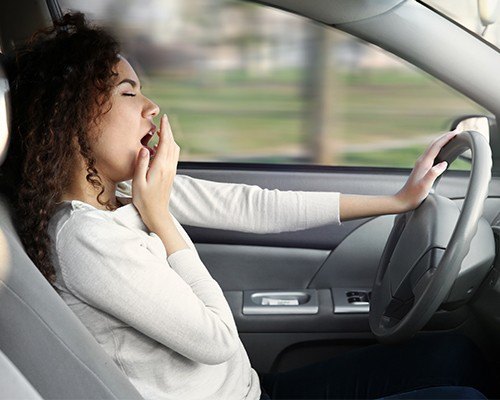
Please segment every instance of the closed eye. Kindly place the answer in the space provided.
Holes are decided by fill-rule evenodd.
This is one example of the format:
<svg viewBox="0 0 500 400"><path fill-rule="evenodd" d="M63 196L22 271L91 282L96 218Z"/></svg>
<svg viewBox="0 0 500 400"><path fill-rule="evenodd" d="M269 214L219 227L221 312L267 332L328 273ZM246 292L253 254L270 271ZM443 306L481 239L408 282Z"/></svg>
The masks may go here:
<svg viewBox="0 0 500 400"><path fill-rule="evenodd" d="M127 96L134 97L137 95L133 93L123 93L123 96Z"/></svg>

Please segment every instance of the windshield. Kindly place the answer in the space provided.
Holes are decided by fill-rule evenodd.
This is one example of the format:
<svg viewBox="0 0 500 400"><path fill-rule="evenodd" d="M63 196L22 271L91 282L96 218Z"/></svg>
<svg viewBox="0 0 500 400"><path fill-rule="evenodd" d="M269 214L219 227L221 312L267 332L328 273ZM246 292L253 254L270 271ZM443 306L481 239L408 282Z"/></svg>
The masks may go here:
<svg viewBox="0 0 500 400"><path fill-rule="evenodd" d="M424 0L424 2L447 16L466 28L482 37L489 42L498 48L500 47L500 9L498 0Z"/></svg>

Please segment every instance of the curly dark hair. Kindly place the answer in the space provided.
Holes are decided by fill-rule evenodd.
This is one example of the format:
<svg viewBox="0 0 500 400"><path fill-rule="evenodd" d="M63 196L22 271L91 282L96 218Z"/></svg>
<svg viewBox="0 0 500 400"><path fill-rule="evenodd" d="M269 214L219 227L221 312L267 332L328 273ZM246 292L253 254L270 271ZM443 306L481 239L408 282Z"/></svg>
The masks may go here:
<svg viewBox="0 0 500 400"><path fill-rule="evenodd" d="M112 36L101 28L90 26L82 13L67 13L51 27L36 32L27 43L13 52L7 63L7 75L11 84L12 130L8 154L2 168L5 172L2 178L12 204L18 233L28 255L44 276L52 285L55 281L55 271L51 261L51 242L48 230L49 221L72 177L75 157L78 151L86 162L87 180L93 187L101 190L96 199L110 211L117 208L108 201L104 202L99 198L105 190L95 165L95 159L89 145L98 135L97 120L110 109L108 103L116 74L114 68L119 60L119 44Z"/></svg>

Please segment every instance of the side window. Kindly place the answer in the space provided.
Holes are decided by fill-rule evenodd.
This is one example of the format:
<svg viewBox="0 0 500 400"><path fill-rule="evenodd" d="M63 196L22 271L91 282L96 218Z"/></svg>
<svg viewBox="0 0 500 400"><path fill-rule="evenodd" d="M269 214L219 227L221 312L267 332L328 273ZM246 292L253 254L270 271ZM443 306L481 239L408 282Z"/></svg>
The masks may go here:
<svg viewBox="0 0 500 400"><path fill-rule="evenodd" d="M481 107L422 72L384 51L346 34L308 21L290 13L240 1L214 0L178 1L110 0L82 2L75 0L60 0L63 9L73 9L85 12L98 23L110 27L122 41L125 55L138 71L144 87L143 92L159 104L161 110L169 115L175 137L181 148L180 161L227 161L395 167L411 167L427 144L450 127L453 119L459 115L485 113ZM470 168L466 162L458 161L452 165L456 168Z"/></svg>

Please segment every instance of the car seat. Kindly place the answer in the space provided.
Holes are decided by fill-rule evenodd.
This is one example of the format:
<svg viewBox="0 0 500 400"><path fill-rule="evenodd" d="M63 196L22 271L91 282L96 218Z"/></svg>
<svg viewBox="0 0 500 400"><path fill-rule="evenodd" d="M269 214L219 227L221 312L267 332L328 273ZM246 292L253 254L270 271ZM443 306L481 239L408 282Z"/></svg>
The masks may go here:
<svg viewBox="0 0 500 400"><path fill-rule="evenodd" d="M0 386L1 390L0 399L42 400L42 398L38 393L8 358L0 351Z"/></svg>
<svg viewBox="0 0 500 400"><path fill-rule="evenodd" d="M139 393L125 375L105 352L86 328L46 280L27 255L13 224L13 209L5 192L0 195L0 348L44 399L143 399ZM6 100L9 88L0 57L0 164L5 158L8 130L8 112Z"/></svg>

